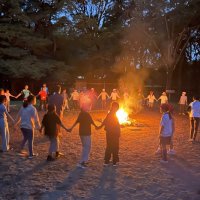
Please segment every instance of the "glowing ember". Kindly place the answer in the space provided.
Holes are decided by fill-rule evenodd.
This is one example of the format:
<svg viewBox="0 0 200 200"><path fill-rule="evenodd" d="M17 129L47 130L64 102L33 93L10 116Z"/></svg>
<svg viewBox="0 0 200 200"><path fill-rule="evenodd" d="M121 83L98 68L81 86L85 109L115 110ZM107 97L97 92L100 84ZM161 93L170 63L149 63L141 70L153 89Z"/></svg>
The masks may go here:
<svg viewBox="0 0 200 200"><path fill-rule="evenodd" d="M121 124L126 125L124 124L130 125L131 123L131 121L129 121L128 113L122 108L118 110L116 114L120 124L123 125Z"/></svg>

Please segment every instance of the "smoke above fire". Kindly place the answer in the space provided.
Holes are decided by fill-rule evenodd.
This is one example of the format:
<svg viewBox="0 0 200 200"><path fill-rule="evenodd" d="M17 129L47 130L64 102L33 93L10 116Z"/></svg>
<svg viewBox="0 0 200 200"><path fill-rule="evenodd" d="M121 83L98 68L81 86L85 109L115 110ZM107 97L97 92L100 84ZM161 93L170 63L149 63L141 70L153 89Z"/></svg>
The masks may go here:
<svg viewBox="0 0 200 200"><path fill-rule="evenodd" d="M148 74L147 70L143 69L139 70L135 70L122 74L118 81L119 89L123 100L121 102L121 106L129 113L137 113L141 108L141 104L139 104L140 99L143 97L143 90L145 81L148 76ZM127 99L125 99L124 96L127 92L129 96Z"/></svg>
<svg viewBox="0 0 200 200"><path fill-rule="evenodd" d="M136 112L141 108L138 108L138 99L140 94L139 93L143 94L143 90L145 83L146 79L147 79L149 74L147 65L146 67L145 65L145 61L141 61L139 65L137 61L138 60L137 55L132 55L129 50L128 47L123 45L121 49L121 53L117 57L115 63L113 67L113 72L119 74L118 85L118 87L120 91L121 99L124 99L123 96L125 93L129 93L129 98L121 101L121 107L125 108L129 113ZM130 29L130 32L126 32L123 39L121 43L125 43L125 41L129 41L131 44L135 44L134 30ZM133 47L138 49L138 46Z"/></svg>

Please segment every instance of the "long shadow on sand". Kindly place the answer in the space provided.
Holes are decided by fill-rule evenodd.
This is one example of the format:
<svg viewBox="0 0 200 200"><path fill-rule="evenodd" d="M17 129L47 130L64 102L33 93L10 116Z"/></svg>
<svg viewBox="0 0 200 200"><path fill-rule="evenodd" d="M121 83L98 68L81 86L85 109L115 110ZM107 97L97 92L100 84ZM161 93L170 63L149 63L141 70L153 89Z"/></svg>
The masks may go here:
<svg viewBox="0 0 200 200"><path fill-rule="evenodd" d="M25 171L20 175L16 175L15 180L15 184L16 184L22 180L26 179L31 176L36 172L41 171L43 169L44 169L45 166L48 166L48 163L45 161L44 161L40 163L29 170Z"/></svg>
<svg viewBox="0 0 200 200"><path fill-rule="evenodd" d="M81 180L85 172L85 170L84 169L76 168L74 170L70 172L66 179L60 184L56 186L55 190L54 190L50 192L46 192L42 194L43 199L52 199L56 200L64 197L65 195L66 199L79 199L75 196L77 195L70 192L71 188Z"/></svg>
<svg viewBox="0 0 200 200"><path fill-rule="evenodd" d="M199 196L200 190L200 177L196 176L192 171L193 170L187 170L189 169L187 165L189 164L184 162L177 159L173 159L175 160L171 160L168 164L163 166L175 179L177 179L181 180L182 184L185 185L189 192L190 191L191 191L196 194L194 197L191 197L191 200L199 200L200 198L200 194Z"/></svg>
<svg viewBox="0 0 200 200"><path fill-rule="evenodd" d="M102 200L100 199L109 200L117 200L118 198L118 194L116 188L116 171L117 169L110 166L108 167L104 167L102 171L101 177L99 179L99 183L94 189L92 193L92 197L89 199L94 200Z"/></svg>

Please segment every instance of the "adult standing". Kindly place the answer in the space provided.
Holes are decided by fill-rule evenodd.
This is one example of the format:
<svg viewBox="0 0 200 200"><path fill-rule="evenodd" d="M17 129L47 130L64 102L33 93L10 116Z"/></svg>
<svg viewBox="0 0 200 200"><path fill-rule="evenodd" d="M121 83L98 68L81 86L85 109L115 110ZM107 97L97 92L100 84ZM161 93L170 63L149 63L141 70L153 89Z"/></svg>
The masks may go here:
<svg viewBox="0 0 200 200"><path fill-rule="evenodd" d="M29 87L28 85L25 85L24 89L15 97L18 98L19 96L23 96L23 101L26 101L29 96L31 95L35 96L30 92Z"/></svg>
<svg viewBox="0 0 200 200"><path fill-rule="evenodd" d="M61 119L62 119L63 115L64 109L65 104L63 96L61 94L61 86L59 85L57 85L54 90L53 94L49 96L48 104L50 105L54 105L56 108L56 112Z"/></svg>
<svg viewBox="0 0 200 200"><path fill-rule="evenodd" d="M200 105L199 98L198 96L194 96L193 98L193 102L191 102L189 106L190 114L189 113L190 121L190 137L189 141L191 141L192 142L196 140L197 133L200 121Z"/></svg>

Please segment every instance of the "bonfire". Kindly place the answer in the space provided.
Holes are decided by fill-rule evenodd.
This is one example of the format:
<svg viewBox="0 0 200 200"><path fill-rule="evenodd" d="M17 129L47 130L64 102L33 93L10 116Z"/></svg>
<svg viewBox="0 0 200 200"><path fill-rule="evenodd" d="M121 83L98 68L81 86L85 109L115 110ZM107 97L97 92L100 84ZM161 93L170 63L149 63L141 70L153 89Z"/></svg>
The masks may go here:
<svg viewBox="0 0 200 200"><path fill-rule="evenodd" d="M117 112L116 114L119 121L120 125L131 125L132 123L129 119L129 115L124 108L120 108Z"/></svg>

